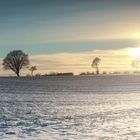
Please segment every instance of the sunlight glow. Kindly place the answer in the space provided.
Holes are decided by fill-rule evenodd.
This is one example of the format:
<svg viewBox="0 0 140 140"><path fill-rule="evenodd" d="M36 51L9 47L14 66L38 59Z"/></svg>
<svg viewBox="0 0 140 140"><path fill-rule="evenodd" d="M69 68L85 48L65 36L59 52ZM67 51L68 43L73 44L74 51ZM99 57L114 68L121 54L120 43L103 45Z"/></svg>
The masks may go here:
<svg viewBox="0 0 140 140"><path fill-rule="evenodd" d="M140 37L140 32L135 32L137 33L132 34L132 38L137 39L139 39Z"/></svg>
<svg viewBox="0 0 140 140"><path fill-rule="evenodd" d="M140 48L133 48L130 50L130 54L134 57L140 57Z"/></svg>

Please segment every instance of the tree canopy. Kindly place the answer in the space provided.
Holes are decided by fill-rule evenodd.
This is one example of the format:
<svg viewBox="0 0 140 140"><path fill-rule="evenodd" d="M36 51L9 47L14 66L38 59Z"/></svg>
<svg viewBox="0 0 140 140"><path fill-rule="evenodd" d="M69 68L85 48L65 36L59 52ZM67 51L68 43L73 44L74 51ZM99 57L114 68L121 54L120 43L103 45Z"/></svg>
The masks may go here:
<svg viewBox="0 0 140 140"><path fill-rule="evenodd" d="M37 68L36 66L31 66L29 70L31 71L31 76L33 76L33 72L38 69Z"/></svg>
<svg viewBox="0 0 140 140"><path fill-rule="evenodd" d="M9 53L7 55L3 60L3 66L5 70L9 70L9 69L13 71L19 78L20 74L20 70L25 67L29 65L29 62L28 55L23 52L20 50L15 50L13 51L12 51Z"/></svg>
<svg viewBox="0 0 140 140"><path fill-rule="evenodd" d="M96 74L99 74L99 70L98 65L100 63L101 59L97 57L93 59L91 66L92 67L96 69Z"/></svg>

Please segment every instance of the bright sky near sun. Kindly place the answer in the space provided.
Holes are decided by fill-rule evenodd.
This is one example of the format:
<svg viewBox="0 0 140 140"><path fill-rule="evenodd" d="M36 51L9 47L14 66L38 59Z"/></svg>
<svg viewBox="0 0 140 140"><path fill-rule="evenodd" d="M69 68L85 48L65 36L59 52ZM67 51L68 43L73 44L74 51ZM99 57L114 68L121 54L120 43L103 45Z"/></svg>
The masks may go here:
<svg viewBox="0 0 140 140"><path fill-rule="evenodd" d="M45 73L54 71L65 72L72 71L76 73L84 71L92 71L91 66L92 59L96 56L100 57L102 60L100 69L108 71L117 71L134 70L131 66L131 60L135 57L140 57L140 49L134 49L140 47L140 0L0 0L0 54L1 60L9 51L13 50L20 49L29 54L31 61L31 65L36 65L38 68L38 73ZM9 72L4 72L1 67L0 74L11 73Z"/></svg>

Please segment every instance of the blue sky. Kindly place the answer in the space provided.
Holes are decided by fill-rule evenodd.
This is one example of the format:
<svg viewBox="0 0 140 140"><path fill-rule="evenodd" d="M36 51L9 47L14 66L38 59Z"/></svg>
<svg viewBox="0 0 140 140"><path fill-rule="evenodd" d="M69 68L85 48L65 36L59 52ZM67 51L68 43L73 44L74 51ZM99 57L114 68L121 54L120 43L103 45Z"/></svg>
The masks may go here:
<svg viewBox="0 0 140 140"><path fill-rule="evenodd" d="M140 43L139 41L140 37L140 0L1 0L0 3L0 56L2 59L10 50L20 49L32 56L43 55L57 54L64 53L84 53L99 50L104 50L108 51L134 47L139 47Z"/></svg>
<svg viewBox="0 0 140 140"><path fill-rule="evenodd" d="M70 0L30 0L4 0L0 2L0 43L0 48L2 51L0 55L2 56L9 51L13 49L22 49L32 54L38 54L64 52L69 52L86 51L100 49L116 49L133 46L134 41L129 38L130 33L130 38L132 33L139 32L138 28L140 21L139 12L140 14L140 8L139 10L140 2L137 0L104 0ZM127 32L130 32L128 35L127 37Z"/></svg>

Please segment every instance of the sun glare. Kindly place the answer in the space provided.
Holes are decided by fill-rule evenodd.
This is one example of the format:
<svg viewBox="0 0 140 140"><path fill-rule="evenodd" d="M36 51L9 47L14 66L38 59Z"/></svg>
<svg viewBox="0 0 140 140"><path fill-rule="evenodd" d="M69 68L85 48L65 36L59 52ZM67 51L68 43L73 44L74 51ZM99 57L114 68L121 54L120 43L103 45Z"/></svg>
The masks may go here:
<svg viewBox="0 0 140 140"><path fill-rule="evenodd" d="M140 39L140 32L135 32L137 33L133 33L131 37L134 39Z"/></svg>
<svg viewBox="0 0 140 140"><path fill-rule="evenodd" d="M130 54L134 57L140 57L140 48L133 48L130 50Z"/></svg>

